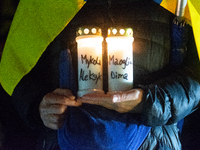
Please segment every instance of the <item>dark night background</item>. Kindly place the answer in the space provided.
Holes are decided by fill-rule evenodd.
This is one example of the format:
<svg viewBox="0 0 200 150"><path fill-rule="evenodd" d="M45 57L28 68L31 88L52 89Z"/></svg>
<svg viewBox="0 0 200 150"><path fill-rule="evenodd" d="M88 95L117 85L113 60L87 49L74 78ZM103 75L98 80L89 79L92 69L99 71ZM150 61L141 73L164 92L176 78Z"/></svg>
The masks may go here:
<svg viewBox="0 0 200 150"><path fill-rule="evenodd" d="M15 110L11 102L10 101L10 96L5 92L1 86L0 87L0 149L6 150L17 149L21 149L22 144L24 150L24 145L28 144L27 145L25 149L31 149L31 143L30 145L32 139L28 138L28 135L25 134L28 129L27 129L21 124L20 119ZM0 0L0 57L3 50L3 46L4 46L11 23L18 4L20 0ZM199 143L200 141L200 131L199 118L200 112L199 110L194 113L187 117L186 117L185 121L187 125L183 127L183 145L185 150L193 149L192 147L195 145L199 146L197 149L200 148ZM29 134L33 134L35 133L31 133ZM21 131L26 131L24 132Z"/></svg>

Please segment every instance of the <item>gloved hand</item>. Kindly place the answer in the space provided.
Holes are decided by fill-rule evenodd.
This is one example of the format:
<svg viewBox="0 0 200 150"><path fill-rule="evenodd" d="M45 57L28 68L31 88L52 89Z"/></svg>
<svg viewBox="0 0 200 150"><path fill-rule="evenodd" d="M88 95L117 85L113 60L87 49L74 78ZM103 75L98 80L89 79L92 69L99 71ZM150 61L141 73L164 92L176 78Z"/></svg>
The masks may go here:
<svg viewBox="0 0 200 150"><path fill-rule="evenodd" d="M120 113L125 113L129 112L134 113L140 113L142 110L142 102L143 90L141 89L134 89L129 91L128 91L112 95L110 94L96 94L98 93L87 94L78 99L80 101L83 103L87 103L104 107L108 109L114 110Z"/></svg>

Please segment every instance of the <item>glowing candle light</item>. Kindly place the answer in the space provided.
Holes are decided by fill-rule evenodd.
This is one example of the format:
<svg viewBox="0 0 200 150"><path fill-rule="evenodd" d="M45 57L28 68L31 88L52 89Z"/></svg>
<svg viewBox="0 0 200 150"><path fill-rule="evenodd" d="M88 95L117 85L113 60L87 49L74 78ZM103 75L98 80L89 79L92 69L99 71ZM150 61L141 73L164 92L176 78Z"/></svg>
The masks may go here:
<svg viewBox="0 0 200 150"><path fill-rule="evenodd" d="M81 97L85 94L97 92L103 93L103 84L102 63L102 44L103 38L101 34L101 29L96 27L94 28L85 28L83 27L78 29L76 39L78 51L78 92L76 96Z"/></svg>
<svg viewBox="0 0 200 150"><path fill-rule="evenodd" d="M108 29L108 36L106 39L107 43L108 55L108 93L115 93L123 91L130 90L133 88L133 36L133 30L130 28L113 28L113 27Z"/></svg>

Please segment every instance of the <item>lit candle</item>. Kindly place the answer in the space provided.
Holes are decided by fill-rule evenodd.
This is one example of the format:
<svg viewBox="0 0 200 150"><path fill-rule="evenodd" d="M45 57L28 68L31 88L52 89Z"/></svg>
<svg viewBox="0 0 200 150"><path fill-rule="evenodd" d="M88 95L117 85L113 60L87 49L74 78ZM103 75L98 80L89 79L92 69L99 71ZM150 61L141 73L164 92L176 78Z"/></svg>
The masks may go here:
<svg viewBox="0 0 200 150"><path fill-rule="evenodd" d="M103 88L103 84L102 63L102 44L103 38L101 34L101 29L97 27L93 28L85 28L83 27L78 29L76 38L78 51L78 92L76 96L81 97L85 94L97 92L104 93Z"/></svg>
<svg viewBox="0 0 200 150"><path fill-rule="evenodd" d="M130 90L133 88L133 30L130 28L113 28L113 27L108 29L108 36L106 39L107 43L108 55L108 93L115 93Z"/></svg>

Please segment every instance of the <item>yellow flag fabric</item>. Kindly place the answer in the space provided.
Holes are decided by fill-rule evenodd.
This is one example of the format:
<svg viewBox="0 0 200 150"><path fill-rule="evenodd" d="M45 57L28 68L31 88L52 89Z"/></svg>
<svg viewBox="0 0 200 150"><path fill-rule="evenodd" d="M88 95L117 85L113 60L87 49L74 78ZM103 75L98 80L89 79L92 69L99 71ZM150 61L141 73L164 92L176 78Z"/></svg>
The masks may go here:
<svg viewBox="0 0 200 150"><path fill-rule="evenodd" d="M192 25L195 39L196 45L198 50L199 60L200 58L200 2L196 0L189 0L188 3L190 12Z"/></svg>
<svg viewBox="0 0 200 150"><path fill-rule="evenodd" d="M160 5L169 11L175 14L177 2L177 0L163 0ZM184 16L189 22L191 20L190 13L189 14L188 3L185 8L185 12Z"/></svg>
<svg viewBox="0 0 200 150"><path fill-rule="evenodd" d="M197 47L199 58L200 60L200 1L198 0L187 0L188 2L185 9L185 14L184 16L190 25L192 25L194 34L195 40ZM162 0L161 4L160 5L171 12L175 14L176 8L177 0Z"/></svg>
<svg viewBox="0 0 200 150"><path fill-rule="evenodd" d="M35 65L47 47L64 28L81 8L85 4L85 0L21 0L18 5L8 36L6 42L0 64L0 82L1 84L8 94L12 95L14 89L19 82Z"/></svg>
<svg viewBox="0 0 200 150"><path fill-rule="evenodd" d="M0 67L0 83L11 96L14 89L23 76L27 74L35 65L40 57L47 47L54 39L64 28L71 20L74 16L81 8L85 4L85 0L30 0L32 1L24 0L20 0L15 16L13 20L5 46L1 60ZM185 18L190 21L193 28L196 43L200 59L200 5L199 1L195 0L188 0L185 11ZM160 5L168 10L173 13L175 13L177 0L162 0Z"/></svg>

